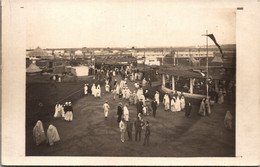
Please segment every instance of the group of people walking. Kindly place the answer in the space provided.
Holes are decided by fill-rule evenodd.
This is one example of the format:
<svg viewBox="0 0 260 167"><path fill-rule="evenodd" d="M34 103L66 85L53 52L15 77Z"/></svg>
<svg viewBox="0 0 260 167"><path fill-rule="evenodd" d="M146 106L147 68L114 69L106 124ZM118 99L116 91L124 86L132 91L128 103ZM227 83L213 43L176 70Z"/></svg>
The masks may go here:
<svg viewBox="0 0 260 167"><path fill-rule="evenodd" d="M135 141L141 141L142 131L145 130L144 137L144 141L143 145L149 145L149 138L151 134L150 122L143 119L144 116L151 115L152 112L153 117L156 117L156 110L160 103L160 95L157 90L152 99L148 98L149 90L143 90L142 85L135 91L130 90L127 84L127 78L123 78L119 84L115 78L113 85L111 83L112 81L108 79L105 82L105 92L111 92L114 100L117 95L121 102L119 104L117 108L117 121L120 132L120 138L121 142L125 143L125 135L127 134L129 142L133 140L132 135L133 127L135 132ZM185 111L185 115L187 118L190 117L192 109L192 105L190 101L186 100L184 94L182 93L179 95L176 90L174 94L170 94L166 93L163 98L164 111L168 111L175 112ZM49 125L46 136L43 127L42 121L38 120L33 130L34 142L38 145L46 141L52 146L56 142L60 140L60 138L56 127L52 125ZM56 104L55 109L54 118L62 117L66 121L73 121L73 110L71 102L66 102L63 104ZM95 97L101 97L101 88L99 84L97 86L94 82L91 87L88 83L84 85L84 95L92 95ZM202 116L210 115L211 113L210 103L208 99L203 98L201 102L198 114ZM224 121L224 126L228 129L232 129L232 116L230 112L231 111L227 111ZM136 105L136 119L133 123L130 118L129 105ZM104 113L104 117L106 121L108 118L110 106L107 99L103 105ZM124 100L125 103L123 107L122 100ZM130 79L135 81L135 78Z"/></svg>
<svg viewBox="0 0 260 167"><path fill-rule="evenodd" d="M191 102L185 99L183 92L179 95L176 90L175 93L172 95L166 93L163 98L164 110L167 111L176 112L185 111L185 115L186 117L190 117L191 112L192 108Z"/></svg>
<svg viewBox="0 0 260 167"><path fill-rule="evenodd" d="M70 102L66 102L63 104L56 104L55 106L55 110L54 117L56 118L60 117L62 118L66 121L72 121L73 119L73 112L72 103Z"/></svg>
<svg viewBox="0 0 260 167"><path fill-rule="evenodd" d="M136 119L134 123L135 135L135 141L141 142L141 135L142 129L146 128L145 129L145 135L144 144L142 145L146 146L145 145L149 146L149 139L151 132L149 124L149 121L146 121L146 122L142 119L140 115L136 118ZM132 138L133 124L130 118L125 119L125 118L124 114L122 118L122 116L119 108L118 117L119 127L121 135L121 142L125 143L125 137L126 131L128 136L128 141L132 141L133 140ZM120 109L120 106L119 107Z"/></svg>

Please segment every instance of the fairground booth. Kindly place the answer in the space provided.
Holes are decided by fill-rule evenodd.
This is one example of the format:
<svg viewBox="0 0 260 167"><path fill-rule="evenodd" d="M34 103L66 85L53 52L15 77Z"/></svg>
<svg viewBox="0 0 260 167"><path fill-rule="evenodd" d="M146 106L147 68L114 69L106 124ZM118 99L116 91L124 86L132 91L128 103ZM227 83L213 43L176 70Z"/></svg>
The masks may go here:
<svg viewBox="0 0 260 167"><path fill-rule="evenodd" d="M172 93L176 91L180 94L182 92L187 97L200 99L207 96L207 91L206 84L207 76L207 71L206 67L202 67L180 66L161 66L158 73L162 75L162 85L161 87L164 92ZM208 82L209 88L208 87L209 96L213 96L214 94L219 92L219 90L222 90L224 95L228 95L230 100L234 100L235 92L235 68L222 67L209 67L209 78Z"/></svg>

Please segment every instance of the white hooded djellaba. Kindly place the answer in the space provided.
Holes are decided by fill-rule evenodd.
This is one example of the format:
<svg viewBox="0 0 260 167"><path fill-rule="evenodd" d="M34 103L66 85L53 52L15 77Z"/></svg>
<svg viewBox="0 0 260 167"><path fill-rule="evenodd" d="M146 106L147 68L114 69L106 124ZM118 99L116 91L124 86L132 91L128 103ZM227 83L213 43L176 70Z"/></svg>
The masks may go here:
<svg viewBox="0 0 260 167"><path fill-rule="evenodd" d="M93 96L96 97L96 88L95 84L93 84L91 89L92 93Z"/></svg>
<svg viewBox="0 0 260 167"><path fill-rule="evenodd" d="M125 121L128 121L129 119L129 112L128 107L129 106L125 105L123 111L123 113Z"/></svg>
<svg viewBox="0 0 260 167"><path fill-rule="evenodd" d="M120 92L120 88L119 84L116 84L116 93L118 96Z"/></svg>
<svg viewBox="0 0 260 167"><path fill-rule="evenodd" d="M181 111L181 105L180 101L179 96L177 96L176 101L176 110L177 112Z"/></svg>
<svg viewBox="0 0 260 167"><path fill-rule="evenodd" d="M185 107L185 97L183 96L181 96L180 103L181 109L182 111Z"/></svg>
<svg viewBox="0 0 260 167"><path fill-rule="evenodd" d="M33 129L33 138L37 146L43 142L46 141L45 131L44 133L44 131L42 122L41 122L39 119Z"/></svg>
<svg viewBox="0 0 260 167"><path fill-rule="evenodd" d="M64 117L64 109L62 105L60 104L56 104L55 108L55 112L54 117L56 118L60 117Z"/></svg>
<svg viewBox="0 0 260 167"><path fill-rule="evenodd" d="M106 118L108 117L108 114L110 106L109 106L107 101L106 101L103 106L104 110L105 119Z"/></svg>
<svg viewBox="0 0 260 167"><path fill-rule="evenodd" d="M174 96L171 100L171 110L172 112L176 112L176 100Z"/></svg>
<svg viewBox="0 0 260 167"><path fill-rule="evenodd" d="M165 111L169 110L170 100L168 95L167 92L164 96L163 102L164 102L165 107Z"/></svg>
<svg viewBox="0 0 260 167"><path fill-rule="evenodd" d="M97 97L101 97L101 89L100 85L98 85L96 91L96 95Z"/></svg>
<svg viewBox="0 0 260 167"><path fill-rule="evenodd" d="M108 92L109 92L110 88L109 84L106 84L105 87L105 91Z"/></svg>
<svg viewBox="0 0 260 167"><path fill-rule="evenodd" d="M60 138L56 127L51 124L52 125L49 125L47 132L47 139L50 146L53 146L55 142L61 141L60 140Z"/></svg>

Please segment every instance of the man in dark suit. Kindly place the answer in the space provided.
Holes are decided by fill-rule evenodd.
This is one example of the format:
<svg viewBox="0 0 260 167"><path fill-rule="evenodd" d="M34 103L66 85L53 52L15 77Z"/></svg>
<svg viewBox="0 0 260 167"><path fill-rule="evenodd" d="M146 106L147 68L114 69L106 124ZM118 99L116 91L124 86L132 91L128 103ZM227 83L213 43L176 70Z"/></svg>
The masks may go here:
<svg viewBox="0 0 260 167"><path fill-rule="evenodd" d="M127 123L127 127L128 139L130 141L132 141L132 132L133 124L130 119L130 117Z"/></svg>
<svg viewBox="0 0 260 167"><path fill-rule="evenodd" d="M135 122L135 141L137 141L137 136L139 138L138 141L141 141L141 134L142 128L144 124L143 121L138 118L137 119Z"/></svg>
<svg viewBox="0 0 260 167"><path fill-rule="evenodd" d="M146 143L148 147L149 145L149 138L151 133L149 123L147 120L146 124L145 137L143 146L144 145L145 147Z"/></svg>
<svg viewBox="0 0 260 167"><path fill-rule="evenodd" d="M157 102L154 98L152 102L151 101L151 106L153 111L153 115L155 118L156 114L157 106Z"/></svg>
<svg viewBox="0 0 260 167"><path fill-rule="evenodd" d="M119 123L121 121L122 113L123 115L122 103L120 102L118 106L117 115L118 115L117 122Z"/></svg>

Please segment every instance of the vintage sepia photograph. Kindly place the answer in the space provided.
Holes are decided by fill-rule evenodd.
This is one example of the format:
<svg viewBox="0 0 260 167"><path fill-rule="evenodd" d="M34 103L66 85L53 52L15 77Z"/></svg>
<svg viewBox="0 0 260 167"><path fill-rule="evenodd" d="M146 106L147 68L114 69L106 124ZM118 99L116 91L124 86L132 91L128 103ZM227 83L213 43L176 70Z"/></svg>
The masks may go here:
<svg viewBox="0 0 260 167"><path fill-rule="evenodd" d="M103 3L91 1L77 2L39 1L31 2L25 5L26 15L26 55L24 55L26 72L25 117L25 156L75 156L138 157L236 157L236 48L236 22L237 8L188 8L171 5L167 3L155 3L151 4L135 1Z"/></svg>

